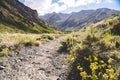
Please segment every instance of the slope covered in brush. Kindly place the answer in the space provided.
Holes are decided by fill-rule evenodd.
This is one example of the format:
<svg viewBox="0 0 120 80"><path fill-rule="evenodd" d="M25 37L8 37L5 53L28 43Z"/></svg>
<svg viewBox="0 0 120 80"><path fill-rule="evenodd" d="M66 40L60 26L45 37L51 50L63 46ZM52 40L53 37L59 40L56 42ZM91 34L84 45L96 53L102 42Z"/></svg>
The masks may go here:
<svg viewBox="0 0 120 80"><path fill-rule="evenodd" d="M70 53L70 59L72 64L72 68L70 74L69 72L68 80L119 80L120 78L120 16L116 16L118 17L112 17L108 19L102 21L98 23L92 25L88 27L86 27L82 29L78 32L75 32L69 35L69 36L66 40L62 42L62 45L61 50L68 51L66 52Z"/></svg>

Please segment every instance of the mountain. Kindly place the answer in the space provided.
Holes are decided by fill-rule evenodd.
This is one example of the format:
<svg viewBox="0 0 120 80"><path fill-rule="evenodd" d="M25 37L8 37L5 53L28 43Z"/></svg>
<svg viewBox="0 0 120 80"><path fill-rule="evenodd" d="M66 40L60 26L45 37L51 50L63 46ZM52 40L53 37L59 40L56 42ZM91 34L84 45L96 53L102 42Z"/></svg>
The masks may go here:
<svg viewBox="0 0 120 80"><path fill-rule="evenodd" d="M86 26L92 23L96 23L106 18L108 18L112 16L115 16L120 14L120 11L110 9L106 8L99 8L101 9L93 10L83 10L79 12L73 12L69 14L66 15L69 17L67 17L61 21L61 20L60 16L59 18L55 16L51 16L50 15L49 13L49 17L45 18L42 19L44 19L50 23L50 21L53 21L51 24L57 27L58 27L63 30L71 30L80 28L84 26ZM57 15L59 15L59 13L54 14ZM54 13L50 14L52 15ZM43 16L46 17L46 15ZM55 18L55 23L54 21Z"/></svg>
<svg viewBox="0 0 120 80"><path fill-rule="evenodd" d="M33 10L30 8L21 3L17 0L0 0L0 32L22 32L29 33L27 32L36 33L48 33L56 31L52 28L51 28L49 24L43 20L39 18L36 10Z"/></svg>
<svg viewBox="0 0 120 80"><path fill-rule="evenodd" d="M57 25L65 21L71 14L58 13L54 12L52 13L50 13L43 16L41 16L39 17L45 20L52 25L56 27L57 26L59 26Z"/></svg>

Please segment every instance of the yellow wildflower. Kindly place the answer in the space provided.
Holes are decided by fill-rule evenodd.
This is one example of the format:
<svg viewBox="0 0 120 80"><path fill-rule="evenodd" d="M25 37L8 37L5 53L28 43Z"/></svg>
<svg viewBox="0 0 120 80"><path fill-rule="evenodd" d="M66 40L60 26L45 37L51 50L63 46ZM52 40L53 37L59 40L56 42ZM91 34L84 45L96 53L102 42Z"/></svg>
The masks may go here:
<svg viewBox="0 0 120 80"><path fill-rule="evenodd" d="M109 76L107 74L103 74L103 78L106 80L107 80Z"/></svg>
<svg viewBox="0 0 120 80"><path fill-rule="evenodd" d="M108 63L112 63L113 61L113 59L111 58L109 58Z"/></svg>

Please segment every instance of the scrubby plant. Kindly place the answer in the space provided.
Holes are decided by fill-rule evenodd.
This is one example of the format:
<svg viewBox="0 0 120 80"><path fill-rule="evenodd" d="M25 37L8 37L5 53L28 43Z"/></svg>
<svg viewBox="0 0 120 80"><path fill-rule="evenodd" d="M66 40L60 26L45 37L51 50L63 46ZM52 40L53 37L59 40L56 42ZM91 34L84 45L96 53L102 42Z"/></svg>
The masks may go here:
<svg viewBox="0 0 120 80"><path fill-rule="evenodd" d="M23 38L19 41L18 45L31 46L39 46L40 45L40 41L38 41L34 38L30 37L25 37L27 38Z"/></svg>
<svg viewBox="0 0 120 80"><path fill-rule="evenodd" d="M7 48L3 48L0 52L0 57L7 56L8 54L9 49Z"/></svg>
<svg viewBox="0 0 120 80"><path fill-rule="evenodd" d="M48 36L48 40L54 40L54 36Z"/></svg>
<svg viewBox="0 0 120 80"><path fill-rule="evenodd" d="M48 34L46 35L43 34L41 37L41 39L48 40L54 40L55 39L55 35L51 35L53 34L49 35Z"/></svg>
<svg viewBox="0 0 120 80"><path fill-rule="evenodd" d="M72 40L72 38L67 38L66 40L61 42L62 46L63 47L60 47L62 51L64 51L68 52L72 46L72 42L71 44Z"/></svg>

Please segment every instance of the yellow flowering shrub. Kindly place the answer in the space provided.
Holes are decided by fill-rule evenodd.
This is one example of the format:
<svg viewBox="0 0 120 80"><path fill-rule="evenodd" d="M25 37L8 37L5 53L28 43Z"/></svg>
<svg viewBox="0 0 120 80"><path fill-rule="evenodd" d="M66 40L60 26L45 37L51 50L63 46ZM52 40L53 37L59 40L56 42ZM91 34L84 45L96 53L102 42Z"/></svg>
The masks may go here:
<svg viewBox="0 0 120 80"><path fill-rule="evenodd" d="M108 62L104 61L104 59L100 59L98 55L96 53L95 55L91 55L87 57L84 57L85 62L86 61L89 61L90 65L89 63L89 66L91 73L87 73L87 68L84 67L84 68L80 65L77 66L77 68L80 72L80 76L82 77L82 80L90 80L88 79L93 80L113 80L117 79L113 76L115 76L115 71L111 64L111 63L113 60L114 59L110 58L106 61Z"/></svg>

